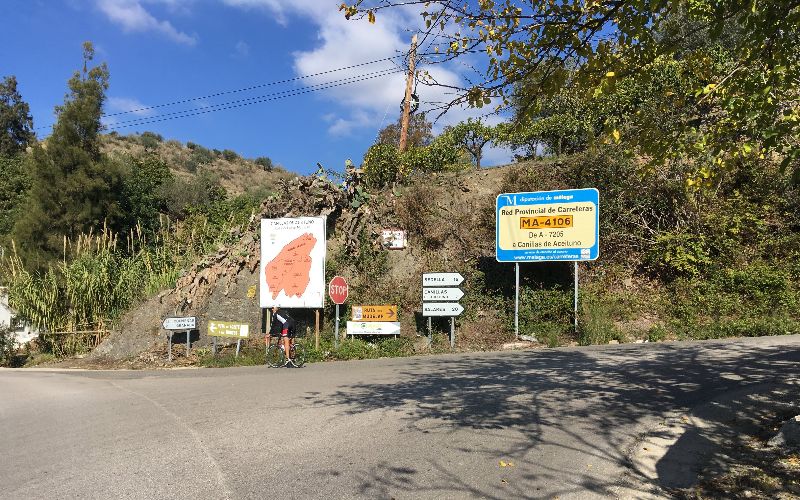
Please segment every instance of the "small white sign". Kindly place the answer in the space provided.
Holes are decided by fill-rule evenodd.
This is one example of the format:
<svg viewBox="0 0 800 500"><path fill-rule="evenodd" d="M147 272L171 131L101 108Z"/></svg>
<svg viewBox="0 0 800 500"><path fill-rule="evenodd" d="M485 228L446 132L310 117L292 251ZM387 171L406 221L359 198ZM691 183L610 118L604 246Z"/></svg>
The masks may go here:
<svg viewBox="0 0 800 500"><path fill-rule="evenodd" d="M168 330L192 330L196 328L196 317L175 317L171 318L167 318L162 322L163 329Z"/></svg>
<svg viewBox="0 0 800 500"><path fill-rule="evenodd" d="M464 296L464 292L460 288L450 287L427 287L423 289L423 302L448 301L458 301Z"/></svg>
<svg viewBox="0 0 800 500"><path fill-rule="evenodd" d="M382 241L385 248L393 250L401 250L406 248L406 231L394 229L382 229Z"/></svg>
<svg viewBox="0 0 800 500"><path fill-rule="evenodd" d="M458 303L423 303L423 317L434 316L439 316L450 317L459 316L465 309Z"/></svg>
<svg viewBox="0 0 800 500"><path fill-rule="evenodd" d="M400 335L400 322L365 322L347 321L347 335Z"/></svg>
<svg viewBox="0 0 800 500"><path fill-rule="evenodd" d="M423 287L459 286L464 280L463 276L458 273L423 273Z"/></svg>

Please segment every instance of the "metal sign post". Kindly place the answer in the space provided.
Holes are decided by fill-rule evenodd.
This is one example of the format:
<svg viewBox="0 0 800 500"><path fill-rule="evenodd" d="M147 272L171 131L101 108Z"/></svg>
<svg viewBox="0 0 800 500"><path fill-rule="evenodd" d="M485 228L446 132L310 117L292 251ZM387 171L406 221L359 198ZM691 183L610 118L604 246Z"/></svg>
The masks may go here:
<svg viewBox="0 0 800 500"><path fill-rule="evenodd" d="M168 362L172 362L172 351L173 335L174 331L170 331L168 335Z"/></svg>
<svg viewBox="0 0 800 500"><path fill-rule="evenodd" d="M335 326L334 343L335 343L334 347L338 350L339 329L340 319L339 308L339 304L335 304Z"/></svg>
<svg viewBox="0 0 800 500"><path fill-rule="evenodd" d="M191 330L186 330L186 355L187 359L190 355L191 345Z"/></svg>
<svg viewBox="0 0 800 500"><path fill-rule="evenodd" d="M515 338L519 339L519 263L515 263L515 311L514 318Z"/></svg>
<svg viewBox="0 0 800 500"><path fill-rule="evenodd" d="M579 286L578 263L576 260L574 263L574 330L577 335L578 332L578 308Z"/></svg>
<svg viewBox="0 0 800 500"><path fill-rule="evenodd" d="M432 318L428 316L428 347L430 348L432 344Z"/></svg>

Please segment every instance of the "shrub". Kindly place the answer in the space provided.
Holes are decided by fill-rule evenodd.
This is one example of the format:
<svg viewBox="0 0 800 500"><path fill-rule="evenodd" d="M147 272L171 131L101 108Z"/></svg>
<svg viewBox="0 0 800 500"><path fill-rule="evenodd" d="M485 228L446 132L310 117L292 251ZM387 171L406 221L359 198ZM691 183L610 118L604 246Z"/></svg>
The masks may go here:
<svg viewBox="0 0 800 500"><path fill-rule="evenodd" d="M624 337L614 324L607 305L598 297L590 296L584 298L581 314L579 318L579 325L578 340L579 344L584 345L605 344L612 340L624 341Z"/></svg>
<svg viewBox="0 0 800 500"><path fill-rule="evenodd" d="M264 171L272 171L273 169L273 163L271 159L267 157L259 157L254 160L254 164L261 166Z"/></svg>
<svg viewBox="0 0 800 500"><path fill-rule="evenodd" d="M413 341L409 338L399 337L397 338L388 338L378 342L378 357L398 357L407 356L413 354Z"/></svg>
<svg viewBox="0 0 800 500"><path fill-rule="evenodd" d="M680 277L698 277L706 272L713 262L708 249L705 236L701 234L691 234L683 232L667 232L658 236L655 243L645 256L645 260L651 269L665 279L670 280Z"/></svg>
<svg viewBox="0 0 800 500"><path fill-rule="evenodd" d="M428 146L412 147L401 153L394 144L378 143L370 147L364 157L363 164L367 185L373 188L380 188L388 185L396 181L404 181L412 172L438 172L446 170L454 164L458 163L460 156L458 147L450 141L444 140L436 140Z"/></svg>
<svg viewBox="0 0 800 500"><path fill-rule="evenodd" d="M222 155L225 160L231 162L235 161L235 160L239 159L239 155L236 152L229 149L226 149L222 151Z"/></svg>
<svg viewBox="0 0 800 500"><path fill-rule="evenodd" d="M148 150L152 150L156 149L163 140L162 136L153 132L145 131L139 137L139 142Z"/></svg>
<svg viewBox="0 0 800 500"><path fill-rule="evenodd" d="M5 324L0 325L0 366L10 366L15 363L16 345L14 332L10 330Z"/></svg>
<svg viewBox="0 0 800 500"><path fill-rule="evenodd" d="M663 325L654 325L647 331L647 340L651 342L658 342L666 340L668 331L666 329Z"/></svg>
<svg viewBox="0 0 800 500"><path fill-rule="evenodd" d="M685 337L699 340L735 337L754 337L800 334L800 323L796 319L783 317L760 317L758 318L746 318L726 319L710 323L696 324L688 324L683 331Z"/></svg>
<svg viewBox="0 0 800 500"><path fill-rule="evenodd" d="M372 357L376 357L377 351L376 346L365 341L359 338L349 338L340 343L338 350L335 351L335 357L342 360L361 359L367 359Z"/></svg>
<svg viewBox="0 0 800 500"><path fill-rule="evenodd" d="M197 351L198 358L198 362L201 366L218 368L236 366L249 366L264 365L266 362L265 351L263 347L242 347L239 356L236 358L235 345L216 355L212 354L210 350Z"/></svg>

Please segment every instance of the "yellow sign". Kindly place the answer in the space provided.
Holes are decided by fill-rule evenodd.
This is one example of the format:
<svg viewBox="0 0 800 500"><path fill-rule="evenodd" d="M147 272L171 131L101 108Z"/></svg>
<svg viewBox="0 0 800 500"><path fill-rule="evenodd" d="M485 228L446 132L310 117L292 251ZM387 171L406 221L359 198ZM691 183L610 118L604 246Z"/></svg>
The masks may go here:
<svg viewBox="0 0 800 500"><path fill-rule="evenodd" d="M538 217L520 217L520 229L532 229L565 228L573 227L573 216L540 216Z"/></svg>
<svg viewBox="0 0 800 500"><path fill-rule="evenodd" d="M352 320L359 322L382 321L392 322L397 320L397 305L361 305L352 307Z"/></svg>
<svg viewBox="0 0 800 500"><path fill-rule="evenodd" d="M224 337L247 338L249 335L249 325L237 323L217 321L211 320L208 324L208 335L211 336Z"/></svg>

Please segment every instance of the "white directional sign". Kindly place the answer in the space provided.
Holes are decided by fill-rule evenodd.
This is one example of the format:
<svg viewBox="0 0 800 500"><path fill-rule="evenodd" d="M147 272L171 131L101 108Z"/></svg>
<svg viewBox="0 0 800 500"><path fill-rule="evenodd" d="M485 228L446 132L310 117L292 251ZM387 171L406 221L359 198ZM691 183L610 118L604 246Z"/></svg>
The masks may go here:
<svg viewBox="0 0 800 500"><path fill-rule="evenodd" d="M423 317L434 316L439 316L450 317L459 316L465 309L458 303L423 303Z"/></svg>
<svg viewBox="0 0 800 500"><path fill-rule="evenodd" d="M463 276L458 273L423 273L423 287L459 286L464 280Z"/></svg>
<svg viewBox="0 0 800 500"><path fill-rule="evenodd" d="M196 317L175 317L171 318L167 318L164 320L162 325L164 330L192 330L196 328Z"/></svg>
<svg viewBox="0 0 800 500"><path fill-rule="evenodd" d="M352 336L353 335L400 335L400 322L365 322L347 321L347 334Z"/></svg>
<svg viewBox="0 0 800 500"><path fill-rule="evenodd" d="M434 301L457 301L463 297L464 293L460 288L450 287L451 288L443 287L435 287L427 288L423 288L423 302Z"/></svg>

